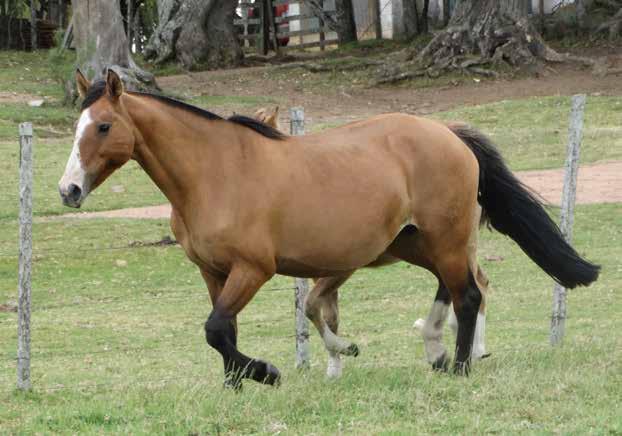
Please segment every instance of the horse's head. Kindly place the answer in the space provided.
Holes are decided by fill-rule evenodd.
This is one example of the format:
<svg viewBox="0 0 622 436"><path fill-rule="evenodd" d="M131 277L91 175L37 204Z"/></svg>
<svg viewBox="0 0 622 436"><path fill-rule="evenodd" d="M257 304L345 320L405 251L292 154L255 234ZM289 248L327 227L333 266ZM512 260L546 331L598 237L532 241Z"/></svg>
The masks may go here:
<svg viewBox="0 0 622 436"><path fill-rule="evenodd" d="M133 153L136 140L134 126L121 100L123 89L122 81L114 71L109 69L105 79L90 83L78 69L76 73L76 81L79 94L84 98L80 117L77 124L73 146L64 174L59 183L59 190L63 203L67 206L78 208L90 192L102 183L106 178L130 159Z"/></svg>

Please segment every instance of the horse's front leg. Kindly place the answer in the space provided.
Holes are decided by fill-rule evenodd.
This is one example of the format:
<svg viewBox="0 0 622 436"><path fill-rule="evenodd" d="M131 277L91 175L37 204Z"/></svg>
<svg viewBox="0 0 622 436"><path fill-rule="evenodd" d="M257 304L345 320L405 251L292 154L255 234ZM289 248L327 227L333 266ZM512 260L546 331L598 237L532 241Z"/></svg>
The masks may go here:
<svg viewBox="0 0 622 436"><path fill-rule="evenodd" d="M234 266L226 279L220 279L202 271L204 277L208 286L213 305L213 309L205 325L205 332L207 343L218 351L223 359L225 371L225 386L240 389L242 378L249 378L261 383L273 385L279 383L280 373L274 366L266 362L246 356L237 349L237 335L236 316L252 298L263 284L269 279L271 275L243 263Z"/></svg>

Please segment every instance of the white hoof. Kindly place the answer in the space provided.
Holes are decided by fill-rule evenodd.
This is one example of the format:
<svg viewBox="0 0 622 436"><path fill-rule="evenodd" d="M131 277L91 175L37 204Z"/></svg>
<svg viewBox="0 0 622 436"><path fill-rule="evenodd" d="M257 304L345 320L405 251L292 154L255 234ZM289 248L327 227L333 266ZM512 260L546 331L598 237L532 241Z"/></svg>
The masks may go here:
<svg viewBox="0 0 622 436"><path fill-rule="evenodd" d="M471 355L473 360L478 360L482 359L482 357L487 355L487 353L485 347L481 346L482 347L474 346Z"/></svg>
<svg viewBox="0 0 622 436"><path fill-rule="evenodd" d="M421 319L418 319L414 322L413 327L414 328L422 332L425 325L425 320L420 318Z"/></svg>
<svg viewBox="0 0 622 436"><path fill-rule="evenodd" d="M343 364L341 358L339 354L335 354L333 355L329 355L327 369L326 374L328 378L336 379L342 377Z"/></svg>

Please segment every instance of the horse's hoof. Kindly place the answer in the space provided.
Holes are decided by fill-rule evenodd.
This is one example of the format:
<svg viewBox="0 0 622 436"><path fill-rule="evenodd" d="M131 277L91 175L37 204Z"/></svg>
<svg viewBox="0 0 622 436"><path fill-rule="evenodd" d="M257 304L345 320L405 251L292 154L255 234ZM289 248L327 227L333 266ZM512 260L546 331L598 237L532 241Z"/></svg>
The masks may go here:
<svg viewBox="0 0 622 436"><path fill-rule="evenodd" d="M342 354L350 356L357 357L359 354L359 347L355 344L354 343L349 346L348 347Z"/></svg>
<svg viewBox="0 0 622 436"><path fill-rule="evenodd" d="M460 376L468 376L470 371L470 366L469 362L460 362L456 361L454 365L454 374Z"/></svg>
<svg viewBox="0 0 622 436"><path fill-rule="evenodd" d="M449 367L449 359L446 352L443 353L443 354L432 363L432 366L433 370L441 372L447 372Z"/></svg>
<svg viewBox="0 0 622 436"><path fill-rule="evenodd" d="M260 383L265 384L277 386L281 385L280 384L280 374L279 370L270 363L259 360L255 360L253 363L253 368L251 373L250 378Z"/></svg>
<svg viewBox="0 0 622 436"><path fill-rule="evenodd" d="M281 376L279 371L276 367L269 363L266 363L266 376L264 379L263 383L266 384L272 385L277 387L280 386L281 380Z"/></svg>
<svg viewBox="0 0 622 436"><path fill-rule="evenodd" d="M230 389L236 392L240 392L242 389L242 383L240 379L230 378L226 378L222 386L226 389Z"/></svg>

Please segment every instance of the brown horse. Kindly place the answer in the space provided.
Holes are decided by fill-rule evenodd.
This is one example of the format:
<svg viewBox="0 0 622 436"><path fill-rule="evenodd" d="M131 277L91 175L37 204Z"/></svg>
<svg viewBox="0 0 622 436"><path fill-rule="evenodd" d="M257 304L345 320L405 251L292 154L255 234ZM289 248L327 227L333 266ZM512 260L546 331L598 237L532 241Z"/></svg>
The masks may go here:
<svg viewBox="0 0 622 436"><path fill-rule="evenodd" d="M139 163L173 205L171 228L190 259L198 266L206 282L214 306L205 326L206 341L223 356L227 385L239 387L242 377L273 385L280 379L279 371L268 363L247 357L238 350L236 316L274 274L308 277L342 276L384 258L396 258L426 268L439 278L435 310L443 317L452 301L458 324L454 371L467 374L481 296L468 250L479 202L492 227L512 238L547 273L568 288L589 284L597 278L599 268L581 258L563 237L540 203L513 176L486 137L464 126L448 127L436 121L402 114L387 114L317 134L290 138L253 119L237 116L225 120L211 113L165 97L124 91L119 75L109 70L106 79L91 84L78 72L76 81L84 99L73 148L59 187L64 204L76 207L114 171L133 158ZM328 349L343 354L358 354L358 347L336 335L314 310L308 311ZM444 368L448 358L443 351L434 364Z"/></svg>
<svg viewBox="0 0 622 436"><path fill-rule="evenodd" d="M305 302L305 308L311 319L318 320L323 318L331 331L337 335L339 323L338 290L353 274L349 272L343 275L314 279L315 285ZM481 214L481 207L477 205L476 217L470 239L468 259L473 263L472 269L477 271L475 278L482 297L477 318L475 331L471 354L471 359L476 360L489 356L486 351L485 340L486 301L489 289L489 281L482 268L477 263L477 246ZM457 334L457 320L451 305L446 311L442 302L440 308L438 303L433 306L426 320L422 319L416 320L414 326L422 332L426 354L429 362L434 365L440 356L446 355L446 350L442 342L443 329L446 318L455 336ZM282 131L279 121L279 106L272 110L263 107L254 112L254 118L277 130ZM328 364L326 373L329 378L336 378L341 376L343 366L340 353L329 350ZM370 266L382 266L398 262L400 259L384 255Z"/></svg>

